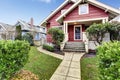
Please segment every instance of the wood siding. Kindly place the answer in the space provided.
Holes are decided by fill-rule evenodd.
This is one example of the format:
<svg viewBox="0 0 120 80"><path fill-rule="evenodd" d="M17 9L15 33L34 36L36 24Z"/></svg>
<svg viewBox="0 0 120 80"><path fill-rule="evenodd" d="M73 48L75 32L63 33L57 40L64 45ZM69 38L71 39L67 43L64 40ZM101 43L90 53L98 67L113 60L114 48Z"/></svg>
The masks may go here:
<svg viewBox="0 0 120 80"><path fill-rule="evenodd" d="M107 13L103 10L90 4L89 5L89 14L85 14L79 15L79 7L78 6L67 15L64 19L64 21L68 21L77 20L89 19L100 18L108 17L108 13Z"/></svg>
<svg viewBox="0 0 120 80"><path fill-rule="evenodd" d="M61 14L61 10L66 9L67 9L73 5L73 3L69 3L65 6L53 16L46 22L48 22L47 27L47 32L48 30L48 29L54 26L60 26L60 25L57 21L56 23L56 18L58 18ZM50 35L48 33L47 35L47 42L52 42L52 39Z"/></svg>

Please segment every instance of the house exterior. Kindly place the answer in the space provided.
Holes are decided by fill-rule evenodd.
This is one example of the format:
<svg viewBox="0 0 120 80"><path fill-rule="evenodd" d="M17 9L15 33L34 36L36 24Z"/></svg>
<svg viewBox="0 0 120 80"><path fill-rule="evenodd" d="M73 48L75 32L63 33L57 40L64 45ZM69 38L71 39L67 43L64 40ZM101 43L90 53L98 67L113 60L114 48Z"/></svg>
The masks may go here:
<svg viewBox="0 0 120 80"><path fill-rule="evenodd" d="M24 22L26 21L18 20L17 23L13 26L19 26L20 24L22 31L22 36L26 34L27 33L31 33L33 36L33 38L35 45L39 46L43 44L44 44L44 42L46 39L46 31L45 27L43 27L37 26L33 24L33 20L32 17L29 23Z"/></svg>
<svg viewBox="0 0 120 80"><path fill-rule="evenodd" d="M85 45L85 49L87 53L89 48L90 49L92 45L92 48L95 48L94 42L88 40L85 30L91 25L94 23L104 23L109 21L116 20L117 22L118 18L117 18L120 14L120 10L118 9L116 9L100 2L97 0L65 0L58 8L49 15L46 19L42 21L40 25L46 27L47 29L55 27L57 28L61 28L64 32L65 36L65 40L64 41L61 45L61 49L64 49L65 44L68 42L83 42ZM52 42L51 36L47 34L47 42L50 43ZM105 40L109 40L108 34L106 34L106 36Z"/></svg>
<svg viewBox="0 0 120 80"><path fill-rule="evenodd" d="M16 26L19 26L20 24L22 31L22 36L26 34L27 33L31 33L33 36L33 38L35 45L39 46L43 44L44 44L44 43L46 40L46 28L45 27L41 27L39 26L33 25L33 19L30 19L32 20L28 23L22 20L18 20L15 25L11 25L3 23L0 23L0 40L15 40L15 38Z"/></svg>
<svg viewBox="0 0 120 80"><path fill-rule="evenodd" d="M3 23L0 22L0 40L6 40L11 39L9 40L14 40L15 32L15 27L12 25L7 24Z"/></svg>

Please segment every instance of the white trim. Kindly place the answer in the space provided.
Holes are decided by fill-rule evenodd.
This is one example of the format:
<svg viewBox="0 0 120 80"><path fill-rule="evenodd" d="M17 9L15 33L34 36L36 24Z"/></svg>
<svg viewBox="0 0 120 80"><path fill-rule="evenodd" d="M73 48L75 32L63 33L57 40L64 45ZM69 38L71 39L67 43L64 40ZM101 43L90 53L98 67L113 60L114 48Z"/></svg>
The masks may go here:
<svg viewBox="0 0 120 80"><path fill-rule="evenodd" d="M74 40L82 40L82 25L74 25ZM75 39L75 29L76 27L80 27L80 39Z"/></svg>
<svg viewBox="0 0 120 80"><path fill-rule="evenodd" d="M6 28L1 24L0 24L3 29L8 32Z"/></svg>
<svg viewBox="0 0 120 80"><path fill-rule="evenodd" d="M81 0L78 1L73 5L65 12L56 19L56 21L57 21L63 17L73 9L81 2L83 1Z"/></svg>
<svg viewBox="0 0 120 80"><path fill-rule="evenodd" d="M70 0L66 0L56 9L46 18L40 23L40 26L44 26L42 25L51 17L64 6L69 2L70 2ZM72 0L72 2L73 2L73 1Z"/></svg>
<svg viewBox="0 0 120 80"><path fill-rule="evenodd" d="M120 10L112 7L103 3L100 2L96 0L92 1L94 0L86 0L89 2L94 5L94 4L99 7L110 12L112 11L113 12L117 14L120 14Z"/></svg>
<svg viewBox="0 0 120 80"><path fill-rule="evenodd" d="M79 13L78 11L79 15L89 14L89 4L83 4L79 5L79 9L78 7L79 11L78 9ZM86 6L87 8L87 12L85 13L81 13L81 8L80 10L81 6Z"/></svg>
<svg viewBox="0 0 120 80"><path fill-rule="evenodd" d="M77 22L81 22L90 21L94 21L99 20L108 19L108 17L104 17L106 18L97 18L89 19L77 20L67 21L63 21L68 23Z"/></svg>
<svg viewBox="0 0 120 80"><path fill-rule="evenodd" d="M115 13L117 14L115 15L119 15L120 14L120 10L118 9L116 9L107 5L97 1L97 0L92 1L94 0L87 0L88 2L99 7L103 7L101 8L105 10L107 9L110 13L111 11ZM60 22L58 21L66 15L72 10L81 2L83 1L81 0L78 1L73 5L63 14L59 16L56 20L56 21Z"/></svg>

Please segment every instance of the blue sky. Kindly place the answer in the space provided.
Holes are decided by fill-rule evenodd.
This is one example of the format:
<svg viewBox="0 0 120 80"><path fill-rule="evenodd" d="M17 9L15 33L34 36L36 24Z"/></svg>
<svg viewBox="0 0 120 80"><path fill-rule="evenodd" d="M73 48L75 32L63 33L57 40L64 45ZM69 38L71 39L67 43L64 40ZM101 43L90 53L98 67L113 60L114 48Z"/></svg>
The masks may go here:
<svg viewBox="0 0 120 80"><path fill-rule="evenodd" d="M35 24L37 25L46 17L51 13L51 11L55 10L60 4L64 2L64 0L1 0L0 5L0 22L8 23L9 24L15 24L18 19L21 19L27 22L29 22L31 17L33 17L34 21ZM99 1L114 7L117 8L119 8L120 6L120 0L99 0Z"/></svg>

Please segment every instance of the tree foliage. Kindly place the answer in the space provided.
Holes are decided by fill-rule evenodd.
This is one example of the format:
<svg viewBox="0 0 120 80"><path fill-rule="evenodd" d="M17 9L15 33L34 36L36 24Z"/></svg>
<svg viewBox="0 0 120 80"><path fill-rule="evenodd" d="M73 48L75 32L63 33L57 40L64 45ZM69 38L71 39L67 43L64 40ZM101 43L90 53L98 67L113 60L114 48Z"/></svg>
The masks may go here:
<svg viewBox="0 0 120 80"><path fill-rule="evenodd" d="M100 79L101 80L120 80L120 42L118 41L114 41L112 42L108 42L103 44L97 48L97 53L99 65Z"/></svg>
<svg viewBox="0 0 120 80"><path fill-rule="evenodd" d="M50 28L48 31L48 35L49 33L52 37L53 42L56 46L57 47L58 46L60 48L61 41L62 43L64 39L64 35L63 31L58 28Z"/></svg>
<svg viewBox="0 0 120 80"><path fill-rule="evenodd" d="M18 71L25 65L28 60L28 55L30 48L29 43L25 41L21 41L15 40L17 41L0 41L0 80L9 80L10 77Z"/></svg>
<svg viewBox="0 0 120 80"><path fill-rule="evenodd" d="M33 35L29 33L26 33L26 34L22 36L22 40L28 41L31 46L35 45L34 44L33 37Z"/></svg>
<svg viewBox="0 0 120 80"><path fill-rule="evenodd" d="M114 21L115 22L111 22L109 26L106 27L108 32L110 33L110 39L111 41L116 40L120 40L120 22Z"/></svg>
<svg viewBox="0 0 120 80"><path fill-rule="evenodd" d="M22 38L22 32L20 24L19 26L16 26L15 39L16 40L21 40Z"/></svg>
<svg viewBox="0 0 120 80"><path fill-rule="evenodd" d="M96 23L92 24L89 28L88 27L86 31L88 32L88 38L90 39L94 38L94 40L98 42L100 45L102 43L103 39L104 38L106 33L110 33L110 39L111 41L116 40L120 40L120 23L118 22L113 22L109 23L105 23L101 24L103 23L97 24Z"/></svg>

